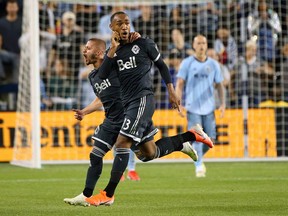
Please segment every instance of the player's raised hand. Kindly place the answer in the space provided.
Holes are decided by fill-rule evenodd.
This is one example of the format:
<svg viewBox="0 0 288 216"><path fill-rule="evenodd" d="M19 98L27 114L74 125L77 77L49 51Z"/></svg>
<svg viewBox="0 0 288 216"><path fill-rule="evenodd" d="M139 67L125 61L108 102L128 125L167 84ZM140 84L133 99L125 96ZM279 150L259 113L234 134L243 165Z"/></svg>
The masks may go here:
<svg viewBox="0 0 288 216"><path fill-rule="evenodd" d="M141 34L137 32L130 32L129 38L129 42L131 43L135 41L136 40L141 37Z"/></svg>
<svg viewBox="0 0 288 216"><path fill-rule="evenodd" d="M75 112L74 115L75 119L79 120L80 121L84 118L84 114L81 110L77 109L73 109L71 110Z"/></svg>
<svg viewBox="0 0 288 216"><path fill-rule="evenodd" d="M111 47L118 47L120 43L120 38L121 40L119 33L115 31L112 32L111 41Z"/></svg>

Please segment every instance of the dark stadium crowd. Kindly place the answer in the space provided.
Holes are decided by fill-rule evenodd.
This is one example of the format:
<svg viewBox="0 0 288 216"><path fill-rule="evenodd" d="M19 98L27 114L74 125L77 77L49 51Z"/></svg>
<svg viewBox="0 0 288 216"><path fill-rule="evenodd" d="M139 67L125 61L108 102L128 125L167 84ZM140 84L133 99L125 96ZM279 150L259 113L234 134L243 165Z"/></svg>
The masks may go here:
<svg viewBox="0 0 288 216"><path fill-rule="evenodd" d="M139 32L142 37L151 37L157 44L174 80L182 60L193 53L192 42L195 35L200 33L206 36L208 40L208 56L217 60L220 64L224 80L227 108L241 108L243 95L248 95L248 106L252 108L265 107L288 107L288 101L288 3L284 0L245 0L229 1L219 0L195 3L188 3L163 4L154 5L139 1L139 5L134 4L126 4L113 6L96 4L80 4L58 1L39 1L39 14L40 46L39 60L40 66L41 110L68 110L86 107L95 97L87 77L92 68L85 64L82 54L83 46L89 38L97 37L106 41L109 47L111 32L109 27L110 17L115 11L125 11L130 17L131 31ZM0 111L16 110L18 86L22 80L18 79L21 66L21 49L25 49L25 37L22 33L22 26L24 19L24 0L0 0ZM170 108L165 86L158 70L152 66L151 75L153 81L157 109Z"/></svg>

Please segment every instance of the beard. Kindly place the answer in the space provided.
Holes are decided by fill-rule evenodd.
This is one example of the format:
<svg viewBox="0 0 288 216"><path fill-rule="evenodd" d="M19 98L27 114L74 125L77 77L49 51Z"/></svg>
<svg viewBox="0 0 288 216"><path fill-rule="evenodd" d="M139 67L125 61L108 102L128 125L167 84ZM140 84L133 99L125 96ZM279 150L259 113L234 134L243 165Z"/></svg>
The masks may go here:
<svg viewBox="0 0 288 216"><path fill-rule="evenodd" d="M97 60L97 58L96 54L92 54L88 57L90 58L86 58L86 65L94 64Z"/></svg>

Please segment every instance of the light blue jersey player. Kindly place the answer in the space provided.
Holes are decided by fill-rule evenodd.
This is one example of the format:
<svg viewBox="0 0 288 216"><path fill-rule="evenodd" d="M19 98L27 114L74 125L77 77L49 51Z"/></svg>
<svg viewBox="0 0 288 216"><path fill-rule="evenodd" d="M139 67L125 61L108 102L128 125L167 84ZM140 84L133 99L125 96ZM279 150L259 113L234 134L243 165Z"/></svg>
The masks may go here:
<svg viewBox="0 0 288 216"><path fill-rule="evenodd" d="M219 63L206 55L207 47L207 40L205 36L201 35L197 35L194 39L193 43L193 47L195 51L195 56L190 56L184 59L181 64L177 76L176 92L178 97L182 98L183 88L185 92L185 107L187 111L188 128L190 128L196 124L200 124L208 135L210 137L215 140L216 136L216 126L214 112L215 108L214 87L218 90L221 106L220 104L221 115L223 115L225 110L225 105L224 88L222 83L223 79ZM202 143L198 142L194 142L193 145L198 154L198 160L195 164L196 168L196 177L205 177L206 173L206 168L204 165L202 160L203 156L209 149Z"/></svg>

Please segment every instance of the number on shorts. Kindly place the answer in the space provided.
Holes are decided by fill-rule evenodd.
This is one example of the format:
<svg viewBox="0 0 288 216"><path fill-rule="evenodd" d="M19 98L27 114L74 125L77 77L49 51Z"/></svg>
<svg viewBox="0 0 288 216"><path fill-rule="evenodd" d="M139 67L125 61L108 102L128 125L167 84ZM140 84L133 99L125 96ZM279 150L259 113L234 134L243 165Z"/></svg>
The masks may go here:
<svg viewBox="0 0 288 216"><path fill-rule="evenodd" d="M126 130L128 129L131 122L129 119L125 118L124 121L123 125L123 129Z"/></svg>

